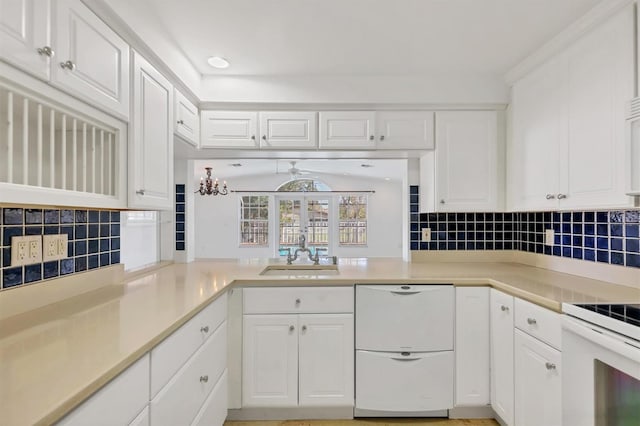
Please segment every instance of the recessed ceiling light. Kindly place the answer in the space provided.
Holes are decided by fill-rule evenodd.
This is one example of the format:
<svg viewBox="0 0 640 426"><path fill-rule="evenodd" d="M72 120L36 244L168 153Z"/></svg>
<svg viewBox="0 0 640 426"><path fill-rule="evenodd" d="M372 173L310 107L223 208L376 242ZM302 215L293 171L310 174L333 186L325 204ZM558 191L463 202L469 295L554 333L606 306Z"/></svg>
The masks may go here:
<svg viewBox="0 0 640 426"><path fill-rule="evenodd" d="M222 69L228 68L230 64L226 59L221 57L215 56L207 58L207 61L212 67Z"/></svg>
<svg viewBox="0 0 640 426"><path fill-rule="evenodd" d="M389 177L385 177L384 179L385 181L389 181L392 179Z"/></svg>

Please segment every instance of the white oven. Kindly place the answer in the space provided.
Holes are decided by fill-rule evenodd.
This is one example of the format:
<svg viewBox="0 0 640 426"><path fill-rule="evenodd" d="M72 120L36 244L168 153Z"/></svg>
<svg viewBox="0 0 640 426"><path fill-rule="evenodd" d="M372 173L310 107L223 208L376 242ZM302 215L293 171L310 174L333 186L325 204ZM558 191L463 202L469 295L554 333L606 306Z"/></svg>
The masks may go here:
<svg viewBox="0 0 640 426"><path fill-rule="evenodd" d="M563 426L591 426L640 425L640 322L636 321L634 312L632 317L625 319L626 307L640 311L640 305L573 305L563 304L563 311L569 315L563 316L562 331L562 363L563 367L562 380Z"/></svg>

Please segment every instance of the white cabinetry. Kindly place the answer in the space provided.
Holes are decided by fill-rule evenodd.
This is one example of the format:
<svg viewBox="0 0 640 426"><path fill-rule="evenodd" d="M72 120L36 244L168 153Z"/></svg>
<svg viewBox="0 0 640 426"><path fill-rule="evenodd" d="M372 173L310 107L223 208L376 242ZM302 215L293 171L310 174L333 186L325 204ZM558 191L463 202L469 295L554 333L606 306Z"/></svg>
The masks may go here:
<svg viewBox="0 0 640 426"><path fill-rule="evenodd" d="M513 136L510 149L510 181L509 195L511 208L522 210L609 207L630 205L631 199L624 194L629 185L630 162L624 160L628 157L629 141L624 119L626 102L634 96L634 26L633 7L629 6L562 52L516 83L513 88Z"/></svg>
<svg viewBox="0 0 640 426"><path fill-rule="evenodd" d="M378 141L376 145L377 149L387 149L394 150L411 149L430 150L434 149L434 113L431 111L379 111L376 115L376 134Z"/></svg>
<svg viewBox="0 0 640 426"><path fill-rule="evenodd" d="M452 112L436 112L436 150L423 155L420 160L421 186L421 194L420 203L422 212L441 211L493 211L500 210L499 196L501 171L497 127L497 113L493 111L450 111Z"/></svg>
<svg viewBox="0 0 640 426"><path fill-rule="evenodd" d="M182 139L197 148L199 144L200 128L200 122L198 108L193 104L181 93L177 90L175 90L174 95L175 102L174 109L174 133Z"/></svg>
<svg viewBox="0 0 640 426"><path fill-rule="evenodd" d="M51 20L51 0L0 0L0 57L13 64L38 77L48 80L50 73L50 60L56 53L51 46L51 29L49 24Z"/></svg>
<svg viewBox="0 0 640 426"><path fill-rule="evenodd" d="M284 112L273 111L269 112L260 112L259 117L261 139L260 142L260 148L291 149L311 149L317 147L317 129L316 112L298 111L290 111Z"/></svg>
<svg viewBox="0 0 640 426"><path fill-rule="evenodd" d="M492 288L490 294L490 323L491 337L490 341L491 351L491 404L493 409L508 426L514 425L514 318L513 314L514 308L514 298Z"/></svg>
<svg viewBox="0 0 640 426"><path fill-rule="evenodd" d="M52 2L45 0L0 0L0 57L30 73L45 80L70 93L125 120L129 119L129 46L95 14L79 0L59 0Z"/></svg>
<svg viewBox="0 0 640 426"><path fill-rule="evenodd" d="M134 52L134 101L129 146L129 207L145 209L171 209L173 204L173 104L173 88L169 81L154 68L141 56Z"/></svg>
<svg viewBox="0 0 640 426"><path fill-rule="evenodd" d="M292 288L244 288L242 403L243 407L338 407L353 406L353 288ZM262 297L273 292L272 297ZM333 300L341 300L336 305Z"/></svg>
<svg viewBox="0 0 640 426"><path fill-rule="evenodd" d="M137 417L145 408L149 400L149 355L144 355L143 357L114 379L81 405L61 420L58 424L59 426L114 425L126 425L130 423L136 424L134 420L144 420Z"/></svg>
<svg viewBox="0 0 640 426"><path fill-rule="evenodd" d="M201 148L230 148L234 149L245 148L259 148L259 143L257 139L258 129L258 113L249 111L202 111L201 116Z"/></svg>
<svg viewBox="0 0 640 426"><path fill-rule="evenodd" d="M319 117L320 124L319 129L319 147L322 149L375 149L376 145L374 131L376 113L373 111L340 111L334 112L329 111L325 112L320 112Z"/></svg>
<svg viewBox="0 0 640 426"><path fill-rule="evenodd" d="M489 287L456 287L455 353L456 366L455 385L455 406L485 406L491 403L490 385L490 341L489 308L490 291Z"/></svg>

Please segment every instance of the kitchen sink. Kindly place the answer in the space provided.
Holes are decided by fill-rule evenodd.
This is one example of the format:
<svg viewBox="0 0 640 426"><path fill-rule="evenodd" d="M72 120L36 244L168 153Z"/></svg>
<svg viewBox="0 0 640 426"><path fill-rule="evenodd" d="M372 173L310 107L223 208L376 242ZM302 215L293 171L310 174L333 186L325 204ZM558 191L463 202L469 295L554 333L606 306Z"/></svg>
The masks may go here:
<svg viewBox="0 0 640 426"><path fill-rule="evenodd" d="M268 276L277 275L311 276L339 275L339 271L337 265L269 265L259 274Z"/></svg>

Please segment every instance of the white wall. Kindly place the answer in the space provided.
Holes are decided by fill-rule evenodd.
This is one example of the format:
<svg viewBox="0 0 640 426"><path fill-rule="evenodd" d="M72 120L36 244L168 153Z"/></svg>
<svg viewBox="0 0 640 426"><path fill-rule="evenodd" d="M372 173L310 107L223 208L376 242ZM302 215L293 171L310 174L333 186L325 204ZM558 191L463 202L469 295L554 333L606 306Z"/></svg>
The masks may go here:
<svg viewBox="0 0 640 426"><path fill-rule="evenodd" d="M143 223L133 223L127 219L129 213L135 214L135 212L121 212L121 261L124 265L125 270L129 270L139 268L143 266L159 262L158 220L158 216L157 212L151 212L154 219L151 221Z"/></svg>
<svg viewBox="0 0 640 426"><path fill-rule="evenodd" d="M325 182L334 190L375 190L374 194L369 194L368 215L368 247L338 247L330 254L342 257L401 257L403 245L402 223L403 217L402 193L408 191L399 180L386 181L382 179L368 179L345 176L319 175L319 179ZM232 193L226 197L216 196L197 196L195 200L195 258L234 258L275 257L274 247L264 248L239 248L239 195ZM235 190L273 190L289 179L288 175L269 174L261 176L251 176L243 178L233 178L228 185ZM276 235L275 221L272 221L271 237ZM270 213L274 218L276 210L272 202Z"/></svg>

